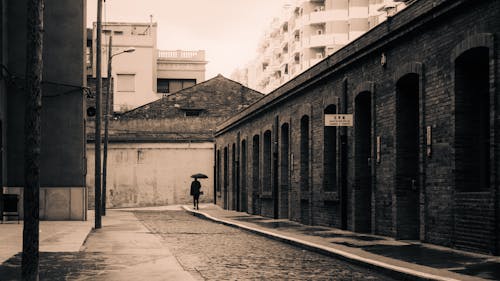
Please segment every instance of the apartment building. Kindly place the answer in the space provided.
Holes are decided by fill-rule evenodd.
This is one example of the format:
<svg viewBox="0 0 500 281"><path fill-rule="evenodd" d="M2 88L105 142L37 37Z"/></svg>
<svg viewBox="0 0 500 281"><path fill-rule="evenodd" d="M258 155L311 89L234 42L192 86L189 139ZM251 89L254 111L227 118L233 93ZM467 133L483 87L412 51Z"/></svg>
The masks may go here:
<svg viewBox="0 0 500 281"><path fill-rule="evenodd" d="M274 19L265 33L258 47L258 56L243 69L235 71L232 78L249 87L264 93L270 92L341 48L381 22L406 6L404 3L397 3L391 0L296 0L293 4L287 5L283 8L282 15Z"/></svg>
<svg viewBox="0 0 500 281"><path fill-rule="evenodd" d="M157 24L153 22L141 23L105 22L102 28L102 76L107 79L107 65L109 42L109 37L112 36L112 54L116 54L128 48L135 48L132 52L113 57L112 68L113 91L112 96L114 112L121 113L143 105L161 98L165 94L169 94L205 81L205 51L188 51L178 50L170 51L157 49ZM95 61L97 30L94 22L92 34L91 46L87 46L87 52L88 74L95 78L96 74Z"/></svg>

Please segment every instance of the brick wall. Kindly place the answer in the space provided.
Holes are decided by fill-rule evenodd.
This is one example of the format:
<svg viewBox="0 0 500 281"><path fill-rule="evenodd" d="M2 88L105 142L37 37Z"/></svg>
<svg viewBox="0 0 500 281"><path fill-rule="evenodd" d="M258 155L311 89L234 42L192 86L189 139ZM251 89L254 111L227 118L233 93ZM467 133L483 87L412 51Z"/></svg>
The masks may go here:
<svg viewBox="0 0 500 281"><path fill-rule="evenodd" d="M262 142L266 128L271 128L274 142L274 130L288 123L290 127L290 188L288 194L288 218L306 223L342 227L342 221L347 221L346 227L351 230L405 238L417 239L441 245L467 248L475 251L499 253L499 231L498 213L499 197L495 166L500 153L495 149L495 136L500 128L494 127L499 117L495 103L490 105L490 172L491 184L479 193L473 191L475 200L469 201L456 194L455 164L467 159L456 159L455 127L460 126L455 117L455 59L468 50L477 47L486 47L489 51L489 94L492 101L500 93L494 86L499 80L499 44L492 42L500 33L500 1L459 1L441 0L437 1L418 1L315 66L255 103L251 107L220 124L216 136L217 147L227 147L235 141L238 133L250 140L256 135L260 136L261 152L259 156L262 162ZM345 161L337 154L337 165L346 164L346 177L338 180L337 190L324 192L323 158L324 126L323 111L330 104L344 104L346 113L355 113L357 98L362 92L370 96L370 106L360 107L369 135L359 135L354 127L346 128L347 152ZM397 114L397 83L409 74L416 75L413 94L418 94L418 120L411 121L418 127L417 145L418 155L410 160L419 162L408 166L404 159L406 137L397 135L402 129L397 124L404 115ZM301 118L305 115L309 116L309 190L300 189L301 152L300 143ZM273 216L273 199L263 199L260 210L263 215ZM380 160L376 159L376 138L380 137ZM370 145L367 152L359 154L368 136ZM428 126L432 133L431 145L427 146L426 139ZM461 214L458 207L471 211L471 216ZM488 230L476 235L477 226ZM346 180L346 190L341 190L342 180ZM248 159L252 159L252 150L248 149ZM382 55L387 60L385 65L381 64ZM347 204L346 211L342 211L342 204ZM483 216L475 216L477 209ZM339 139L344 129L337 132ZM273 127L276 117L279 124ZM248 183L252 175L247 173ZM407 169L413 169L408 176ZM477 221L473 225L471 217Z"/></svg>

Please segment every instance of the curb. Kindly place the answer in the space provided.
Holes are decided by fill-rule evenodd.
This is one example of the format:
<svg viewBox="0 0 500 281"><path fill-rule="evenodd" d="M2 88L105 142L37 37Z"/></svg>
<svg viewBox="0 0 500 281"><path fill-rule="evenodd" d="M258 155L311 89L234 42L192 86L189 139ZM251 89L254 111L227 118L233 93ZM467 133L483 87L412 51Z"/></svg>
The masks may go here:
<svg viewBox="0 0 500 281"><path fill-rule="evenodd" d="M95 228L93 227L91 227L89 231L87 233L79 249L79 252L84 251L86 247L85 244L87 241L91 233L95 231Z"/></svg>
<svg viewBox="0 0 500 281"><path fill-rule="evenodd" d="M369 259L340 250L327 247L317 244L299 239L293 238L263 230L254 228L238 223L216 218L200 211L192 210L185 206L181 206L185 211L189 212L198 217L229 226L238 228L263 236L298 247L336 258L367 268L375 270L384 274L404 280L427 280L450 281L458 281L458 279L444 277L390 264L374 260Z"/></svg>

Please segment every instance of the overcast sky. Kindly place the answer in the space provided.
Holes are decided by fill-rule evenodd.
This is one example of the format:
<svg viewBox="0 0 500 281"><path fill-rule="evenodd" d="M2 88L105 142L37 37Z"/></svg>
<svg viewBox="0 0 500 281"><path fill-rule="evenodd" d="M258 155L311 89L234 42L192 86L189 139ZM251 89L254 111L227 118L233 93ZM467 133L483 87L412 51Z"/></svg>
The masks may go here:
<svg viewBox="0 0 500 281"><path fill-rule="evenodd" d="M133 22L150 22L149 16L153 14L153 21L158 23L158 48L162 50L206 50L206 58L209 62L207 65L206 80L220 73L228 78L235 68L243 66L255 56L258 42L266 28L270 23L273 17L280 15L282 6L288 1L284 0L143 0L107 0L104 5L103 20L108 21ZM87 0L87 27L91 27L96 18L97 10L97 0Z"/></svg>

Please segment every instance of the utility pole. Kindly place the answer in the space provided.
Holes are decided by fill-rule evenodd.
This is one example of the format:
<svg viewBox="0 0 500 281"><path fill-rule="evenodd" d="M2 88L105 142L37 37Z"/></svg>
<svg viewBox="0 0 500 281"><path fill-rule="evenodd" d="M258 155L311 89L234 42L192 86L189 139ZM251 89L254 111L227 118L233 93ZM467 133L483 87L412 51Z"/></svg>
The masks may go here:
<svg viewBox="0 0 500 281"><path fill-rule="evenodd" d="M101 228L101 158L101 151L100 147L101 143L101 99L102 85L101 62L102 58L101 53L102 47L101 43L102 25L102 0L97 0L97 24L96 47L96 76L97 80L96 89L96 98L95 135L95 205L95 229Z"/></svg>
<svg viewBox="0 0 500 281"><path fill-rule="evenodd" d="M24 158L24 215L23 238L22 267L22 276L23 280L38 280L39 256L39 200L40 178L41 124L42 92L41 84L42 80L43 58L42 60L43 43L43 22L44 0L29 0L27 7L27 39L26 80L25 115L24 132L25 137Z"/></svg>
<svg viewBox="0 0 500 281"><path fill-rule="evenodd" d="M104 118L104 133L103 156L103 172L102 177L103 175L102 182L102 215L105 216L106 214L106 195L107 161L108 139L108 128L110 109L110 97L111 93L110 92L111 86L112 77L111 79L112 71L111 73L112 61L112 34L109 38L108 50L108 54L107 75L108 81L106 95L106 100Z"/></svg>

